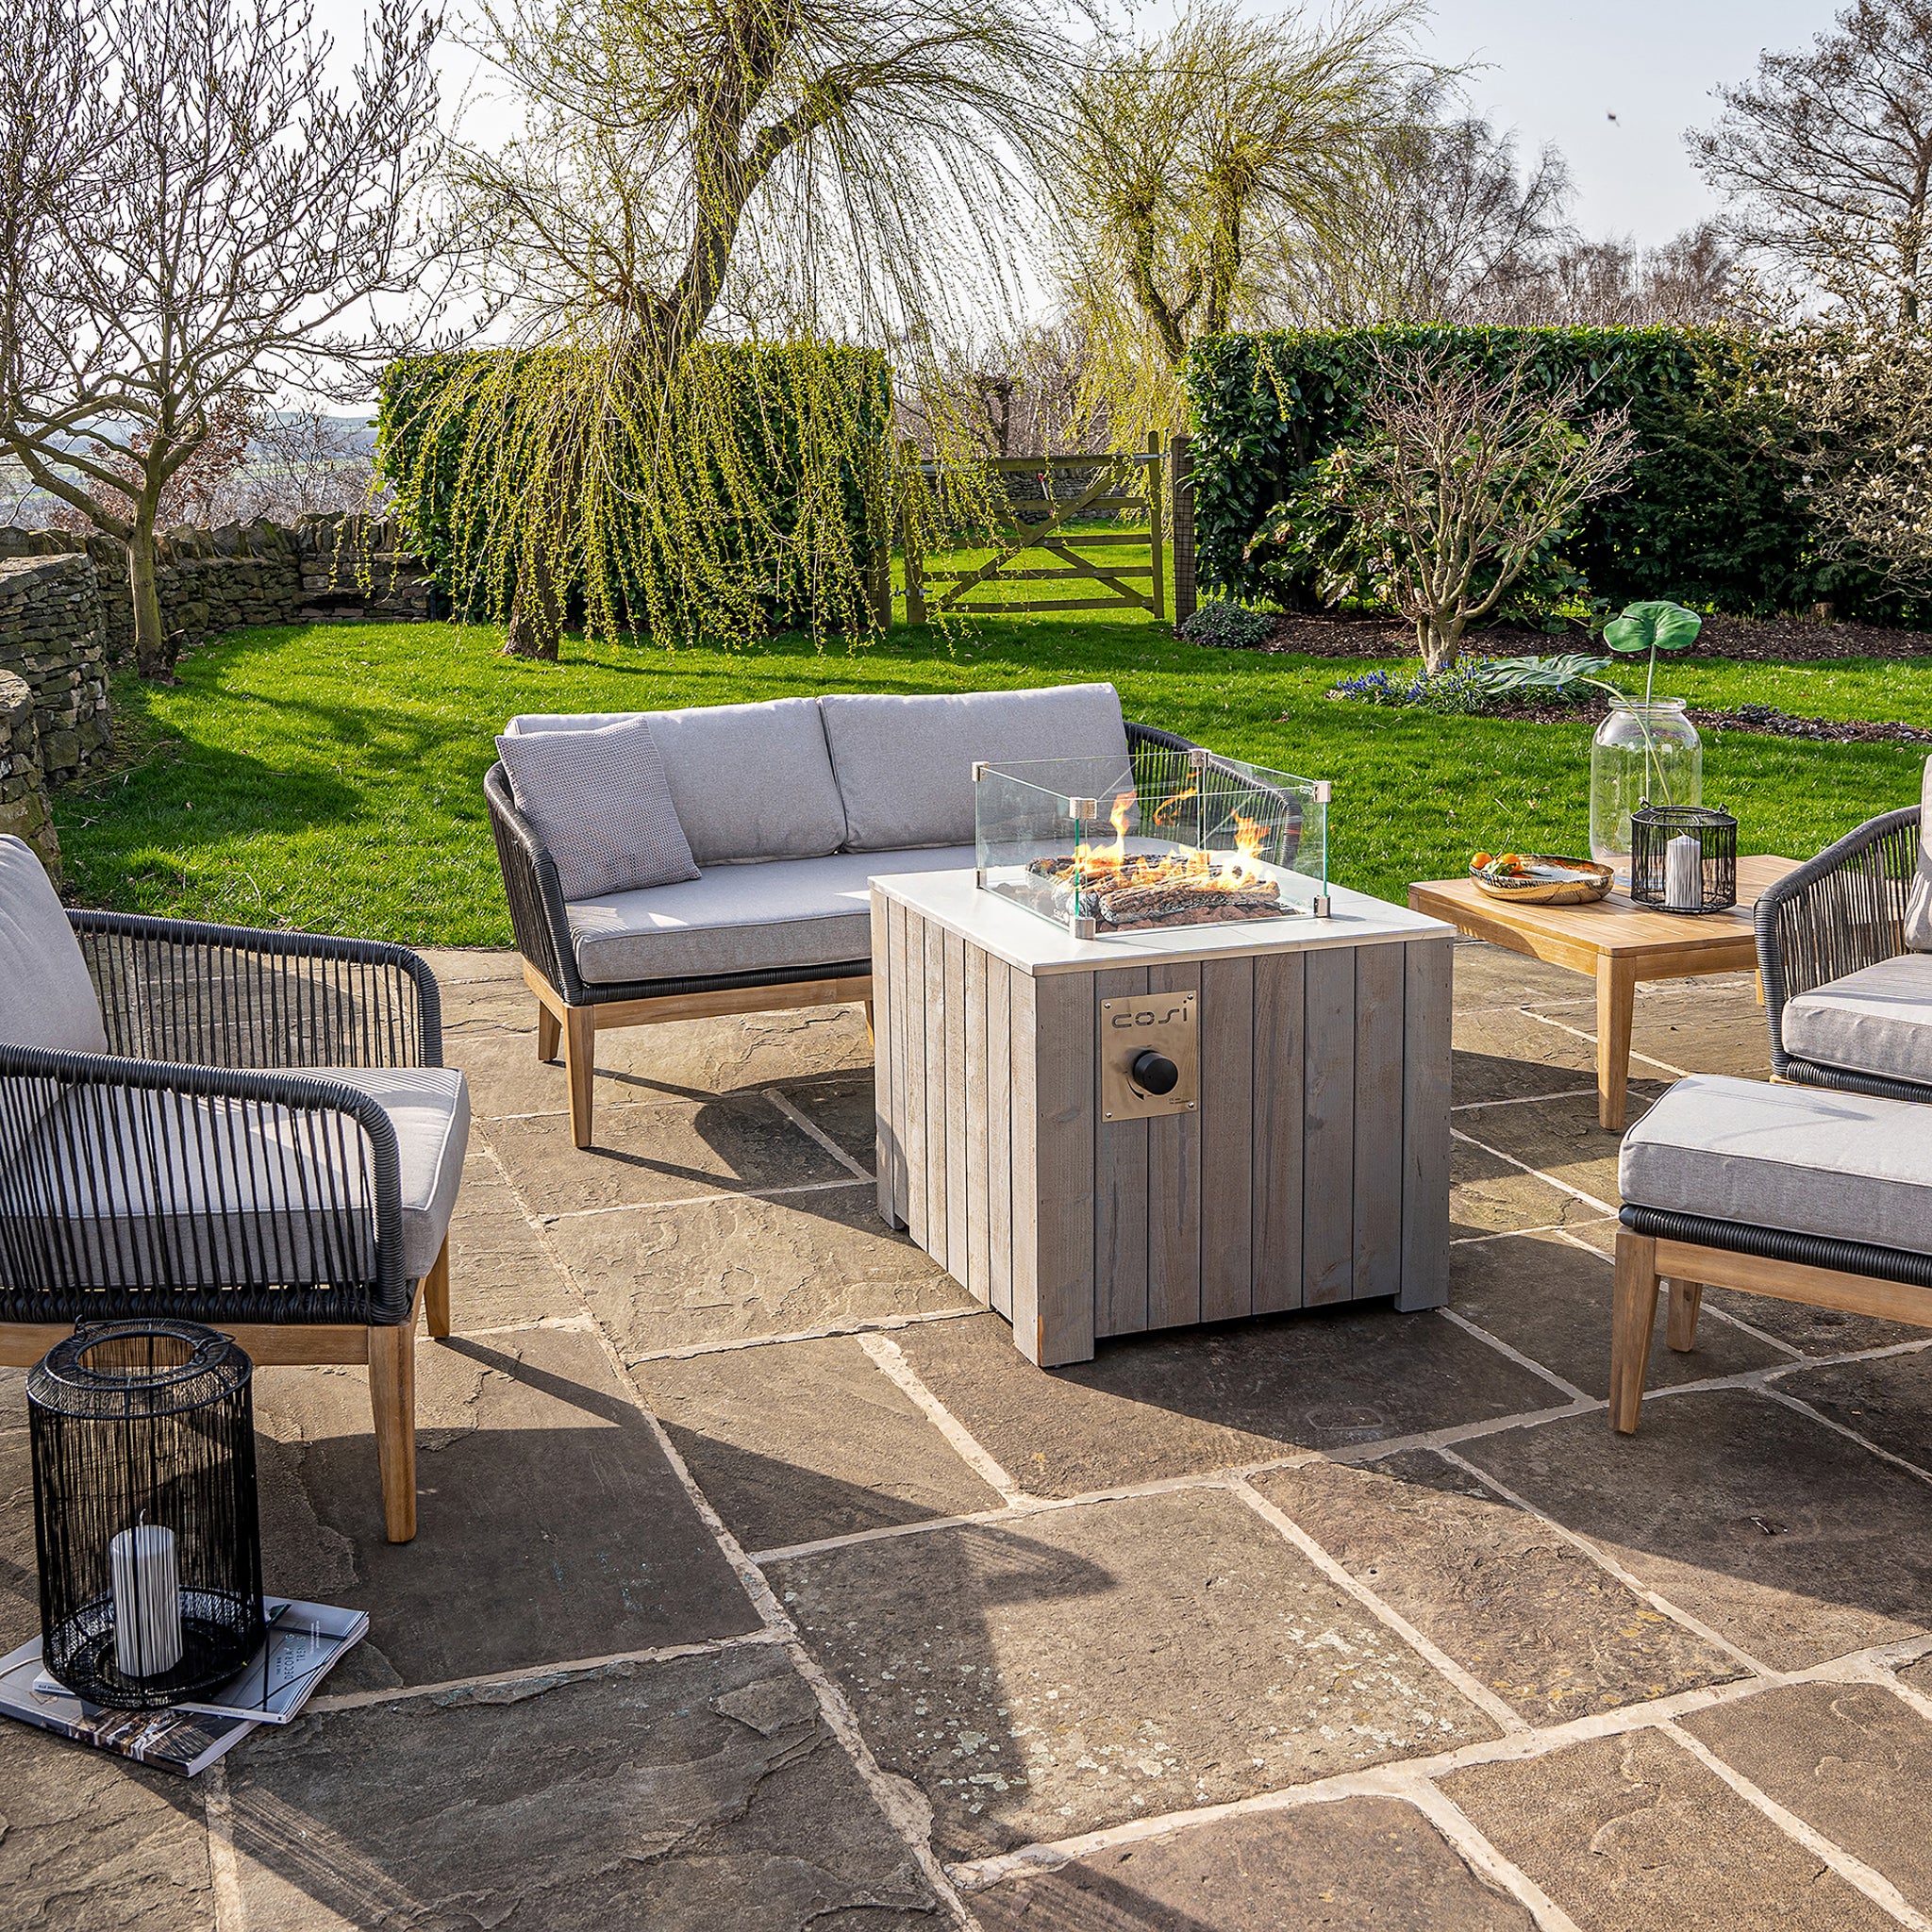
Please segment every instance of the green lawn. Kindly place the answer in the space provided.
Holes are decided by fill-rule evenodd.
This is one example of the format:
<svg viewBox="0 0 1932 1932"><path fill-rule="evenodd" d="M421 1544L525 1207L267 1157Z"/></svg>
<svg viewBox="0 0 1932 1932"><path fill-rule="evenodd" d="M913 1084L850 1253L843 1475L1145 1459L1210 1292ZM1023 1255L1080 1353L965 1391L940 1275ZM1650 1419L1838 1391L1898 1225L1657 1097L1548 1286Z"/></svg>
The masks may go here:
<svg viewBox="0 0 1932 1932"><path fill-rule="evenodd" d="M567 644L559 666L502 659L495 632L440 625L259 629L237 633L189 657L176 688L116 682L117 727L141 761L104 782L58 800L57 817L73 889L85 903L258 925L280 924L437 944L505 944L509 931L480 788L494 732L514 711L666 708L843 690L924 691L1111 679L1129 716L1291 772L1335 780L1330 862L1340 881L1398 899L1410 879L1458 873L1474 847L1579 851L1587 843L1588 727L1444 719L1329 702L1323 692L1359 663L1201 650L1139 616L981 619L963 636L896 628L885 642L820 652L791 639L754 654ZM1706 797L1739 813L1744 848L1808 854L1874 812L1916 799L1922 754L1908 746L1821 746L1729 733L1706 743ZM1678 659L1662 671L1659 689L1712 708L1756 699L1810 714L1932 723L1932 663L1863 662L1799 668Z"/></svg>

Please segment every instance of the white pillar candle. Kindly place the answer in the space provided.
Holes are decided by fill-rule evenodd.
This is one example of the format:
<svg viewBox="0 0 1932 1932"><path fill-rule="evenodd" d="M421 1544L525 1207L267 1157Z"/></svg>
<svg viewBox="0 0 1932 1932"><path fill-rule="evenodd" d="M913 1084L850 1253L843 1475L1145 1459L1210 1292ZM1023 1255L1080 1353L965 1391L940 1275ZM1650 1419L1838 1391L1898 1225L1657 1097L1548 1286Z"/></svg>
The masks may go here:
<svg viewBox="0 0 1932 1932"><path fill-rule="evenodd" d="M1665 903L1669 909L1695 909L1702 905L1703 891L1701 841L1693 835L1681 834L1668 841L1666 852L1666 881Z"/></svg>
<svg viewBox="0 0 1932 1932"><path fill-rule="evenodd" d="M124 1674L140 1679L159 1675L179 1664L183 1651L175 1535L163 1526L143 1524L115 1535L109 1544L111 1586L114 1606L117 1664Z"/></svg>

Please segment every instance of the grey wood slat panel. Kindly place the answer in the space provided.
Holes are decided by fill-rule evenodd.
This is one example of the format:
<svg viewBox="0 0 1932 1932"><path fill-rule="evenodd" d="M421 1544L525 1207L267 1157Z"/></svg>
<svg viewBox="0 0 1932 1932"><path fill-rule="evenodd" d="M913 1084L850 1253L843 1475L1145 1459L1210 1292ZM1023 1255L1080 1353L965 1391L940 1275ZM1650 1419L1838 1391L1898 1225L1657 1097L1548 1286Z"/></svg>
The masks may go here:
<svg viewBox="0 0 1932 1932"><path fill-rule="evenodd" d="M1404 1310L1445 1306L1449 1289L1450 1112L1453 941L1445 937L1405 943L1405 1013L1402 1278L1396 1306Z"/></svg>
<svg viewBox="0 0 1932 1932"><path fill-rule="evenodd" d="M894 936L906 995L902 1003L902 1077L898 1090L906 1168L906 1218L910 1238L923 1248L927 1245L929 1210L924 1087L925 1075L924 922L902 905L894 905Z"/></svg>
<svg viewBox="0 0 1932 1932"><path fill-rule="evenodd" d="M978 946L968 943L964 954L965 1033L965 1086L962 1124L965 1131L966 1280L970 1293L991 1307L990 1270L987 990L986 986L988 957Z"/></svg>
<svg viewBox="0 0 1932 1932"><path fill-rule="evenodd" d="M1202 1148L1199 1107L1192 1111L1158 1117L1148 1123L1148 1323L1150 1329L1198 1324L1201 1319ZM1196 1026L1199 1023L1200 969L1196 964L1176 964L1149 969L1149 992L1196 993Z"/></svg>
<svg viewBox="0 0 1932 1932"><path fill-rule="evenodd" d="M1303 1305L1303 1162L1305 1133L1305 955L1262 956L1254 959L1254 1128L1252 1175L1253 1312L1263 1313L1296 1308Z"/></svg>
<svg viewBox="0 0 1932 1932"><path fill-rule="evenodd" d="M1305 1022L1306 1025L1303 1272L1305 1306L1313 1306L1349 1299L1352 1291L1354 1232L1355 993L1357 949L1344 947L1313 951L1306 958Z"/></svg>
<svg viewBox="0 0 1932 1932"><path fill-rule="evenodd" d="M1107 1122L1096 1115L1096 1335L1141 1333L1148 1326L1148 1123L1144 1120ZM1142 994L1148 990L1148 969L1131 968L1096 974L1093 977L1096 1040L1100 1038L1098 1012L1101 1000ZM1096 1110L1099 1071L1098 1047L1095 1065Z"/></svg>
<svg viewBox="0 0 1932 1932"><path fill-rule="evenodd" d="M926 1236L921 1245L944 1266L947 1259L947 1130L945 1058L946 1039L944 930L935 923L922 922L924 967L924 1106L926 1173Z"/></svg>
<svg viewBox="0 0 1932 1932"><path fill-rule="evenodd" d="M1047 1367L1092 1358L1094 1332L1094 1037L1091 976L1079 973L1032 976L1014 974L1015 1082L1014 1340L1027 1358ZM1031 1174L1031 1185L1021 1188L1020 1177Z"/></svg>
<svg viewBox="0 0 1932 1932"><path fill-rule="evenodd" d="M1013 1308L1012 1239L1013 1159L1012 1127L1013 1037L1010 1016L1011 970L1002 959L986 956L988 1051L987 1127L989 1157L988 1219L991 1306L1010 1322Z"/></svg>
<svg viewBox="0 0 1932 1932"><path fill-rule="evenodd" d="M964 1284L968 1278L967 1247L968 1224L967 1164L965 946L963 939L948 932L944 938L945 1079L947 1242L943 1260L955 1279Z"/></svg>
<svg viewBox="0 0 1932 1932"><path fill-rule="evenodd" d="M1357 949L1355 1038L1354 1235L1353 1297L1358 1299L1395 1294L1402 1274L1403 1180L1403 1074L1406 944L1391 942Z"/></svg>
<svg viewBox="0 0 1932 1932"><path fill-rule="evenodd" d="M1201 1229L1201 1320L1210 1322L1248 1315L1253 1306L1253 1158L1255 1057L1254 1044L1254 960L1203 961L1198 1007L1200 1067Z"/></svg>
<svg viewBox="0 0 1932 1932"><path fill-rule="evenodd" d="M891 984L891 903L875 891L870 900L871 953L872 959L875 1135L874 1164L878 1214L893 1226L904 1221L894 1195L899 1135L892 1088L896 1057L892 1047L892 1016L896 1009Z"/></svg>

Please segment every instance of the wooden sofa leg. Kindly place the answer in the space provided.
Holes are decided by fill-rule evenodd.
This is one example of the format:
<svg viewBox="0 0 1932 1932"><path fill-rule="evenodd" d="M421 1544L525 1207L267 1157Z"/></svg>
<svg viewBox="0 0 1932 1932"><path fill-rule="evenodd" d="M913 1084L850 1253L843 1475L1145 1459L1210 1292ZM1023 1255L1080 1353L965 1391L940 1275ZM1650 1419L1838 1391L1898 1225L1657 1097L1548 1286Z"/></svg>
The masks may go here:
<svg viewBox="0 0 1932 1932"><path fill-rule="evenodd" d="M538 1056L541 1062L553 1063L558 1056L561 1027L557 1016L540 999L537 1036Z"/></svg>
<svg viewBox="0 0 1932 1932"><path fill-rule="evenodd" d="M592 1103L594 1077L595 1010L588 1007L568 1008L563 1024L564 1045L573 1138L575 1147L582 1149L592 1145Z"/></svg>
<svg viewBox="0 0 1932 1932"><path fill-rule="evenodd" d="M414 1319L399 1324L368 1328L368 1372L387 1539L393 1543L410 1542L416 1534L416 1492L414 1404Z"/></svg>
<svg viewBox="0 0 1932 1932"><path fill-rule="evenodd" d="M1658 1289L1655 1239L1620 1227L1616 1239L1614 1300L1611 1360L1610 1418L1614 1430L1632 1434L1637 1427L1654 1330Z"/></svg>
<svg viewBox="0 0 1932 1932"><path fill-rule="evenodd" d="M450 1332L450 1237L445 1234L427 1275L424 1275L424 1324L438 1341L444 1341Z"/></svg>
<svg viewBox="0 0 1932 1932"><path fill-rule="evenodd" d="M1668 1306L1666 1338L1669 1348L1681 1353L1694 1349L1704 1284L1672 1277L1668 1284Z"/></svg>

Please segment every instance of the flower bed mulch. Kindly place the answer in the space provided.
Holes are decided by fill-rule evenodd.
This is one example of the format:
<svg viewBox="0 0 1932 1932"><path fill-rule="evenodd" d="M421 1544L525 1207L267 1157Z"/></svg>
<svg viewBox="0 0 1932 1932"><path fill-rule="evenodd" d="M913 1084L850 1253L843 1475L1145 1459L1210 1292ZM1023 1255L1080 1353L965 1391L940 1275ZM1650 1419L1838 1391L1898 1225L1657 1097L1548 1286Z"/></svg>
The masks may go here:
<svg viewBox="0 0 1932 1932"><path fill-rule="evenodd" d="M1874 742L1932 743L1932 729L1890 722L1826 719L1793 715L1766 705L1746 705L1728 709L1691 708L1687 715L1700 730L1734 730L1822 742ZM1547 701L1497 707L1473 715L1488 718L1541 723L1593 723L1607 708L1601 701L1573 703Z"/></svg>
<svg viewBox="0 0 1932 1932"><path fill-rule="evenodd" d="M1762 621L1719 616L1709 617L1690 655L1751 661L1805 662L1854 658L1898 658L1932 656L1932 633L1791 617ZM1256 648L1266 652L1344 658L1413 658L1416 654L1413 627L1390 618L1326 613L1281 613L1272 639ZM1501 624L1469 635L1465 646L1490 656L1541 655L1599 648L1581 629L1554 633Z"/></svg>

